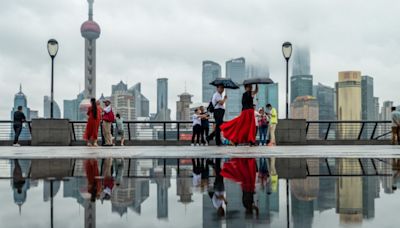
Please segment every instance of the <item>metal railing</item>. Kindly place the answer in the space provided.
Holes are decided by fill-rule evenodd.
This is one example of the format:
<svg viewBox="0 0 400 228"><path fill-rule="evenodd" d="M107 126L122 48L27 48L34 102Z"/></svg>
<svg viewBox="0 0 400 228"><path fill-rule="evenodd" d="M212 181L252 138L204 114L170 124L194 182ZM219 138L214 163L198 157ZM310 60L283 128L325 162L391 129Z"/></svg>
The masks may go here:
<svg viewBox="0 0 400 228"><path fill-rule="evenodd" d="M306 134L308 140L389 140L391 136L391 121L307 121Z"/></svg>
<svg viewBox="0 0 400 228"><path fill-rule="evenodd" d="M306 132L307 140L389 140L391 137L391 121L307 121ZM191 140L192 130L192 121L124 121L124 136L127 141L143 141L147 140L160 141L187 141ZM71 137L73 141L82 141L86 125L86 121L70 121ZM9 120L0 120L0 141L12 140L14 136L13 123ZM29 141L31 138L31 122L27 121L24 125L20 138L21 141ZM210 123L210 133L212 130L212 123ZM101 129L99 129L99 138L101 135Z"/></svg>

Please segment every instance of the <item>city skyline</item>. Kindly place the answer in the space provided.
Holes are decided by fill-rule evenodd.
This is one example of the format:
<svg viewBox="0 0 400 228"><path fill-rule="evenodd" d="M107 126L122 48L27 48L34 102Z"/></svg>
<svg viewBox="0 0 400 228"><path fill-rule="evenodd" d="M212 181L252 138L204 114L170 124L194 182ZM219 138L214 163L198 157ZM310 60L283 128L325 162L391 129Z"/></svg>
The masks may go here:
<svg viewBox="0 0 400 228"><path fill-rule="evenodd" d="M208 59L221 63L233 57L244 56L250 61L269 66L271 77L281 85L279 96L280 100L284 99L284 62L281 51L281 43L287 40L293 42L295 49L297 44L309 46L311 58L313 62L312 72L316 81L333 86L338 71L355 69L374 76L376 88L375 92L382 100L394 100L395 104L399 104L399 99L394 95L400 80L392 76L400 70L400 55L396 53L389 58L387 52L397 48L395 41L400 35L393 27L396 6L388 8L370 0L360 12L358 3L346 3L346 11L352 12L338 18L334 12L342 10L339 3L322 3L316 0L307 2L291 2L291 7L283 7L284 3L277 1L259 2L255 1L233 4L229 10L224 8L226 2L215 3L206 1L194 4L180 3L169 4L160 1L155 4L123 2L113 3L95 1L95 18L102 27L102 35L97 44L97 93L110 94L109 84L122 80L130 84L139 81L143 84L143 94L148 94L151 101L151 113L155 110L155 95L151 93L155 86L155 78L164 75L175 81L186 81L192 84L201 84L201 61ZM25 93L29 98L32 109L41 109L42 96L49 93L50 69L50 60L45 48L45 42L52 36L59 41L60 49L55 61L55 99L59 101L64 98L70 98L81 92L77 89L83 85L84 63L82 50L85 48L78 30L82 22L87 19L87 2L53 1L44 0L37 4L31 3L5 2L1 10L4 20L0 23L0 27L4 33L0 47L1 70L0 77L6 84L0 95L7 98L4 104L0 104L0 116L8 116L5 110L12 106L12 95L20 83L24 83L30 77L34 77L36 82L24 87ZM171 110L175 110L175 98L181 91L182 86L177 83L171 84L169 100ZM366 15L377 15L376 26L372 29L364 23ZM201 88L193 88L191 92L197 100L201 95ZM218 15L207 9L210 4L221 10ZM244 19L236 19L238 15L252 15ZM42 14L50 6L53 13ZM29 36L19 36L21 29ZM300 13L307 13L308 17L298 17ZM194 26L198 26L195 32L188 33ZM269 31L275 31L276 36L271 36ZM351 34L344 39L340 34ZM19 18L26 18L24 23L20 22ZM285 11L278 14L276 8ZM8 45L17 41L19 45ZM192 18L185 21L178 18ZM400 5L395 0L392 5ZM222 33L228 38L220 38ZM203 20L209 23L198 23ZM280 104L281 111L284 105Z"/></svg>

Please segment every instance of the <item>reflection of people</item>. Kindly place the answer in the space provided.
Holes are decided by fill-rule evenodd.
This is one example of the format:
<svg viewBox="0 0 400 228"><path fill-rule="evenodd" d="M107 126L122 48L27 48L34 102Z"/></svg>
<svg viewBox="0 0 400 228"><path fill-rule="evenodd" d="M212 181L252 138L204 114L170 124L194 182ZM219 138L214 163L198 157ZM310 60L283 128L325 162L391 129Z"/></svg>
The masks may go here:
<svg viewBox="0 0 400 228"><path fill-rule="evenodd" d="M229 161L224 163L223 170L222 168L221 175L224 177L241 184L242 192L242 202L247 214L253 214L254 210L258 216L258 208L254 202L255 187L256 177L256 160L253 158L234 158Z"/></svg>
<svg viewBox="0 0 400 228"><path fill-rule="evenodd" d="M90 102L91 106L89 107L87 112L88 118L85 131L83 138L87 141L87 145L90 146L97 146L98 132L99 127L101 119L101 109L98 102L96 102L95 98L91 98Z"/></svg>
<svg viewBox="0 0 400 228"><path fill-rule="evenodd" d="M13 186L16 190L17 188L17 193L20 194L22 193L22 189L25 183L25 179L23 176L21 167L18 160L16 158L14 161L13 179Z"/></svg>
<svg viewBox="0 0 400 228"><path fill-rule="evenodd" d="M217 214L222 217L225 215L224 203L226 206L227 202L227 201L225 197L225 192L224 179L222 175L221 174L221 160L222 159L218 158L215 161L215 174L216 176L214 182L213 191L209 191L208 193L212 201L214 207L217 211Z"/></svg>
<svg viewBox="0 0 400 228"><path fill-rule="evenodd" d="M253 104L253 97L257 94L258 90L258 86L256 84L256 88L253 92L252 88L252 84L247 84L249 85L245 85L245 92L242 97L242 111L240 115L229 121L222 124L221 126L221 130L223 133L224 137L236 145L242 143L249 143L253 146L255 144L256 126L255 114Z"/></svg>
<svg viewBox="0 0 400 228"><path fill-rule="evenodd" d="M101 184L98 178L99 174L98 161L95 159L84 160L84 164L86 175L88 187L87 188L88 193L91 195L90 201L93 203L100 194L101 190Z"/></svg>

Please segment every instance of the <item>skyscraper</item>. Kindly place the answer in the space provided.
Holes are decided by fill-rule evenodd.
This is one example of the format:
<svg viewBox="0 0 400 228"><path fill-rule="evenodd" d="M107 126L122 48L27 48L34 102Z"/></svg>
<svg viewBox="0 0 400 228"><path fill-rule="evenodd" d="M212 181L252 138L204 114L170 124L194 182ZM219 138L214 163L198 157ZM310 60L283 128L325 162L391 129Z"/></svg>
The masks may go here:
<svg viewBox="0 0 400 228"><path fill-rule="evenodd" d="M391 120L391 109L393 106L393 101L384 101L383 104L382 108L381 106L380 120Z"/></svg>
<svg viewBox="0 0 400 228"><path fill-rule="evenodd" d="M176 102L176 120L186 120L184 121L190 120L190 104L192 104L191 98L194 96L186 92L182 93L183 94L178 95L179 99L180 100Z"/></svg>
<svg viewBox="0 0 400 228"><path fill-rule="evenodd" d="M76 99L68 100L64 100L63 103L63 118L68 119L72 121L81 120L85 120L86 118L86 116L82 113L80 111L80 105L82 101L84 98L84 92L82 92L77 95Z"/></svg>
<svg viewBox="0 0 400 228"><path fill-rule="evenodd" d="M278 83L272 83L274 84L259 85L259 91L257 94L255 99L256 99L255 103L256 103L258 108L264 107L264 110L267 104L271 104L279 113L279 98L278 88L279 89Z"/></svg>
<svg viewBox="0 0 400 228"><path fill-rule="evenodd" d="M44 99L43 104L44 102L43 109L43 117L46 118L50 118L50 110L51 104L50 97L48 96L44 96ZM56 101L54 101L53 110L53 117L56 118L61 118L61 112L59 106Z"/></svg>
<svg viewBox="0 0 400 228"><path fill-rule="evenodd" d="M379 97L374 97L374 119L376 120L380 120L379 111L380 108Z"/></svg>
<svg viewBox="0 0 400 228"><path fill-rule="evenodd" d="M208 102L211 100L212 96L215 91L215 87L209 84L211 82L216 79L216 78L221 77L221 67L218 63L211 61L207 60L202 62L202 101L204 102Z"/></svg>
<svg viewBox="0 0 400 228"><path fill-rule="evenodd" d="M227 78L231 78L234 82L241 83L244 81L245 77L246 69L245 58L241 57L239 58L230 60L226 62L226 76ZM231 119L240 114L241 110L241 100L244 89L241 86L241 89L235 90L227 89L226 92L226 96L227 94L229 100L226 104L226 113L225 115L227 119Z"/></svg>
<svg viewBox="0 0 400 228"><path fill-rule="evenodd" d="M336 84L337 96L337 120L361 120L362 115L361 94L361 71L344 71L339 73L339 80ZM340 138L345 138L348 136L353 136L356 128L358 132L357 126L340 125L338 128L338 133Z"/></svg>
<svg viewBox="0 0 400 228"><path fill-rule="evenodd" d="M170 115L170 109L168 109L168 79L166 78L158 78L157 81L157 112L155 118L157 120L162 121L171 120Z"/></svg>
<svg viewBox="0 0 400 228"><path fill-rule="evenodd" d="M336 120L335 108L335 92L334 88L319 83L318 85L314 86L315 90L315 94L317 98L319 106L319 120ZM327 132L327 125L325 124L319 124L319 133L321 138L325 136Z"/></svg>
<svg viewBox="0 0 400 228"><path fill-rule="evenodd" d="M296 119L305 119L311 121L320 119L319 118L319 106L318 102L316 98L312 96L298 96L291 104L291 118Z"/></svg>
<svg viewBox="0 0 400 228"><path fill-rule="evenodd" d="M141 92L141 83L138 83L128 89L129 92L134 96L135 100L136 116L139 117L149 117L149 105L150 105L149 101Z"/></svg>
<svg viewBox="0 0 400 228"><path fill-rule="evenodd" d="M22 111L27 119L27 120L31 120L31 110L28 106L27 102L27 98L23 92L22 91L22 85L20 85L19 91L14 97L14 104L11 111L10 118L12 120L13 120L13 116L15 111L17 111L19 106L23 107L22 108ZM28 139L30 137L30 133L28 128L27 128L25 124L22 129L21 134L19 139L22 140ZM11 140L14 136L14 131L11 125L10 132L10 138Z"/></svg>
<svg viewBox="0 0 400 228"><path fill-rule="evenodd" d="M309 48L304 46L299 46L294 49L293 58L293 65L290 88L291 95L290 96L290 101L292 102L299 96L313 96L313 77L310 72L310 57Z"/></svg>
<svg viewBox="0 0 400 228"><path fill-rule="evenodd" d="M121 81L117 84L112 86L111 102L115 113L119 113L124 120L136 120L135 103L134 96L130 93L128 92L127 85Z"/></svg>
<svg viewBox="0 0 400 228"><path fill-rule="evenodd" d="M94 0L87 0L89 5L88 20L84 22L81 26L81 34L84 39L85 37L85 89L84 93L86 100L96 96L96 39L98 39L100 35L100 28L98 24L93 20L93 4Z"/></svg>
<svg viewBox="0 0 400 228"><path fill-rule="evenodd" d="M292 103L298 96L312 96L313 94L313 76L311 75L292 75L290 81L291 85L290 86L290 92L291 90L290 97Z"/></svg>
<svg viewBox="0 0 400 228"><path fill-rule="evenodd" d="M362 120L377 120L375 116L374 90L373 79L371 76L370 76L362 76L361 78L361 82L362 102Z"/></svg>

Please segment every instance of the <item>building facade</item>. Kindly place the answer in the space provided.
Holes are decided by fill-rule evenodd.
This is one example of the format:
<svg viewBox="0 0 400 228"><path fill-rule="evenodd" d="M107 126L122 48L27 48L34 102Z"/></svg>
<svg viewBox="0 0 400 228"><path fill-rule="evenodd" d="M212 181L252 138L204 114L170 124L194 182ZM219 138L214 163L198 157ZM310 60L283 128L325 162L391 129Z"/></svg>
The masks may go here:
<svg viewBox="0 0 400 228"><path fill-rule="evenodd" d="M126 84L121 81L117 84L112 86L112 90L111 99L113 110L115 114L119 113L124 120L136 120L135 101L134 96L130 93L129 93L127 88L128 88L127 84Z"/></svg>
<svg viewBox="0 0 400 228"><path fill-rule="evenodd" d="M49 96L44 96L43 103L43 117L46 118L50 118L51 100ZM60 108L56 101L54 101L53 104L53 117L56 118L61 118L61 113Z"/></svg>
<svg viewBox="0 0 400 228"><path fill-rule="evenodd" d="M77 95L76 99L68 100L64 100L63 103L63 118L68 119L72 121L81 120L86 120L86 115L85 115L81 112L80 111L80 105L81 103L84 99L84 92L82 92Z"/></svg>
<svg viewBox="0 0 400 228"><path fill-rule="evenodd" d="M135 100L136 116L139 117L149 117L150 103L148 99L141 93L141 83L138 83L127 90L134 96Z"/></svg>
<svg viewBox="0 0 400 228"><path fill-rule="evenodd" d="M302 96L312 96L313 94L313 76L311 75L292 75L290 81L290 99L292 103L297 97Z"/></svg>
<svg viewBox="0 0 400 228"><path fill-rule="evenodd" d="M183 94L178 95L179 99L180 100L176 102L176 120L182 120L187 121L191 119L190 116L190 104L192 104L191 98L194 96L186 92L182 93Z"/></svg>
<svg viewBox="0 0 400 228"><path fill-rule="evenodd" d="M370 76L362 76L361 78L361 82L362 102L362 120L377 120L377 116L375 116L375 112L374 93L374 82L372 77Z"/></svg>
<svg viewBox="0 0 400 228"><path fill-rule="evenodd" d="M202 62L202 101L205 102L210 102L211 99L215 91L215 87L209 84L211 82L217 78L221 77L221 67L218 63L211 61L207 60Z"/></svg>
<svg viewBox="0 0 400 228"><path fill-rule="evenodd" d="M255 98L255 104L256 102L258 108L262 108L266 109L266 104L271 104L279 113L279 87L278 83L272 83L274 84L259 85L259 91Z"/></svg>
<svg viewBox="0 0 400 228"><path fill-rule="evenodd" d="M171 120L170 113L171 112L169 108L168 107L168 79L166 78L158 78L157 81L157 112L154 120L165 121Z"/></svg>
<svg viewBox="0 0 400 228"><path fill-rule="evenodd" d="M335 105L335 89L331 87L323 85L324 84L319 83L318 85L314 86L315 95L318 101L319 109L319 120L336 120ZM319 124L319 132L320 138L322 138L326 135L328 128L327 124Z"/></svg>
<svg viewBox="0 0 400 228"><path fill-rule="evenodd" d="M245 80L246 76L246 67L245 58L241 57L239 58L230 60L226 62L226 78L231 78L234 82L241 83ZM227 94L229 100L226 104L226 108L225 117L227 119L231 119L239 115L241 111L242 107L241 102L242 94L244 91L243 86L239 89L234 90L228 89L226 91L226 96Z"/></svg>
<svg viewBox="0 0 400 228"><path fill-rule="evenodd" d="M317 98L316 98L312 96L300 96L295 99L291 104L291 118L294 119L305 119L310 121L314 121L319 119L319 106Z"/></svg>
<svg viewBox="0 0 400 228"><path fill-rule="evenodd" d="M361 120L362 116L361 85L361 71L344 71L339 73L339 79L336 84L337 92L337 120ZM353 137L356 131L359 132L359 128L353 124L352 126L346 125L338 125L338 134L339 138L349 138Z"/></svg>

